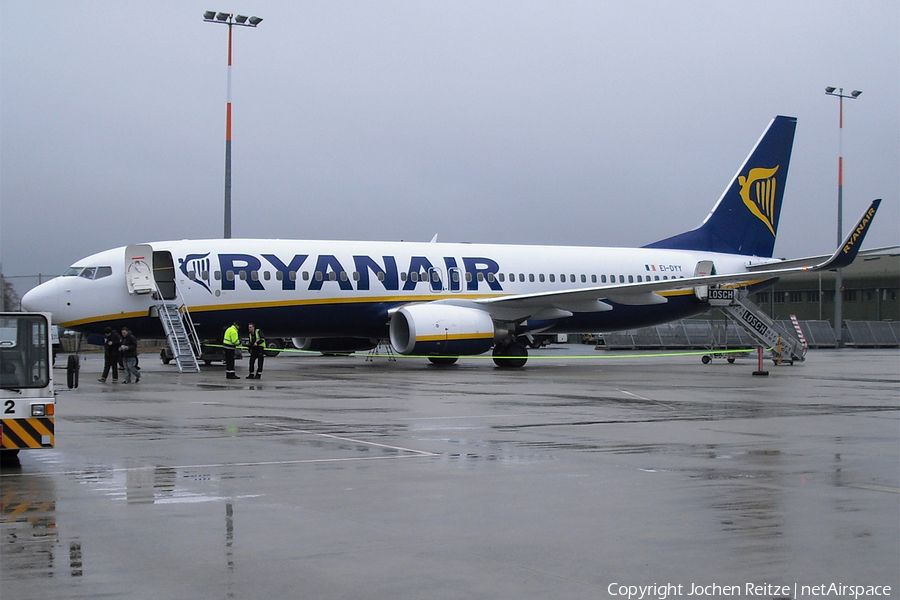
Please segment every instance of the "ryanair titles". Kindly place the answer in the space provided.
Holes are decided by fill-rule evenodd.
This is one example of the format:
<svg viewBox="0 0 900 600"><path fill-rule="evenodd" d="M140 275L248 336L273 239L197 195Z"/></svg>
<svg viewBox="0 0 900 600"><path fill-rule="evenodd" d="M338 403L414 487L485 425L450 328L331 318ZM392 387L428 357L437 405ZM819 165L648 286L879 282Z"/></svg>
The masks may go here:
<svg viewBox="0 0 900 600"><path fill-rule="evenodd" d="M874 205L869 207L865 214L858 224L856 228L841 251L845 254L849 253L854 247L857 241L865 232L869 226L876 211L878 205Z"/></svg>
<svg viewBox="0 0 900 600"><path fill-rule="evenodd" d="M212 293L213 280L219 280L222 291L235 290L238 279L252 290L264 291L269 269L275 271L275 283L285 291L296 290L299 283L311 291L321 290L326 283L339 286L342 291L367 290L377 287L389 291L415 291L420 284L436 291L477 292L484 284L492 291L503 291L497 276L499 265L495 260L484 257L461 257L461 267L456 257L445 257L436 265L426 256L411 256L401 271L396 257L387 255L379 259L364 255L353 255L351 270L336 255L324 254L315 257L305 254L296 254L287 260L273 254L264 254L220 253L213 258L207 253L189 255L178 259L180 271L187 277ZM219 269L214 273L210 272L211 263L217 260Z"/></svg>

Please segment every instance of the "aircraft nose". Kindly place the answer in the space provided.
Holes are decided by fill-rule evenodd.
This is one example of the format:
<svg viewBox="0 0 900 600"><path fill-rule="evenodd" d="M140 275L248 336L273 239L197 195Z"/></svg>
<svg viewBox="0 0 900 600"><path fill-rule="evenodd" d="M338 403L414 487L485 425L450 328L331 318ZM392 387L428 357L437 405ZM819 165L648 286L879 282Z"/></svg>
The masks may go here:
<svg viewBox="0 0 900 600"><path fill-rule="evenodd" d="M38 286L27 292L22 298L21 303L24 311L37 312L50 312L54 317L54 322L59 312L60 300L59 291L59 287L57 279L53 279Z"/></svg>

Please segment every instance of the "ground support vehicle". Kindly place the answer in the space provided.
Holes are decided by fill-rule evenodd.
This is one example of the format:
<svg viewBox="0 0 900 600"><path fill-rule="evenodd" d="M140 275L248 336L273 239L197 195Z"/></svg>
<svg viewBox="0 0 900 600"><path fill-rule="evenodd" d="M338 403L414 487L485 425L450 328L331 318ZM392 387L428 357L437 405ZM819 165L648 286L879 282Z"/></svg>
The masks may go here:
<svg viewBox="0 0 900 600"><path fill-rule="evenodd" d="M55 398L52 375L52 337L50 316L46 313L0 313L0 394L2 425L0 432L0 450L4 462L14 460L20 449L54 448L55 442Z"/></svg>

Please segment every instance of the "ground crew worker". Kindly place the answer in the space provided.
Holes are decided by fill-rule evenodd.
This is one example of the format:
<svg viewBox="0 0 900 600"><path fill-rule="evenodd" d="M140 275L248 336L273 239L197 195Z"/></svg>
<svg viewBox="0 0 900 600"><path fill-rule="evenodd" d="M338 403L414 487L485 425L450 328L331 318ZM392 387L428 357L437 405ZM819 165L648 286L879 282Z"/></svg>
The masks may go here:
<svg viewBox="0 0 900 600"><path fill-rule="evenodd" d="M258 330L253 323L248 323L248 345L250 350L249 369L249 373L246 379L260 379L263 368L265 345L265 340L262 331ZM254 376L254 364L257 364L257 369Z"/></svg>
<svg viewBox="0 0 900 600"><path fill-rule="evenodd" d="M239 379L235 372L235 350L240 344L239 329L240 325L239 322L234 322L231 326L227 328L224 335L223 344L225 356L226 368L226 379Z"/></svg>

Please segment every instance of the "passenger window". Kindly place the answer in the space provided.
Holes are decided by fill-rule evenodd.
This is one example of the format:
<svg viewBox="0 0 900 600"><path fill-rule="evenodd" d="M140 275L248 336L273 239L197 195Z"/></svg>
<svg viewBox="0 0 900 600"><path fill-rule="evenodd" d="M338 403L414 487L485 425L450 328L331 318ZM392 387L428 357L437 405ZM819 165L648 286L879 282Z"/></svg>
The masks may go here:
<svg viewBox="0 0 900 600"><path fill-rule="evenodd" d="M539 273L539 281L543 283L544 281L545 283L545 276L542 272L540 275Z"/></svg>
<svg viewBox="0 0 900 600"><path fill-rule="evenodd" d="M112 268L108 266L102 266L98 267L94 277L94 279L98 279L112 275Z"/></svg>
<svg viewBox="0 0 900 600"><path fill-rule="evenodd" d="M607 276L605 275L601 275L601 283L607 283Z"/></svg>
<svg viewBox="0 0 900 600"><path fill-rule="evenodd" d="M597 283L597 276L594 274L592 274L591 279L592 283Z"/></svg>
<svg viewBox="0 0 900 600"><path fill-rule="evenodd" d="M524 273L520 273L519 276L519 282L525 282L525 277Z"/></svg>
<svg viewBox="0 0 900 600"><path fill-rule="evenodd" d="M385 279L385 274L383 271L379 271L377 274L377 280L383 282Z"/></svg>
<svg viewBox="0 0 900 600"><path fill-rule="evenodd" d="M222 276L220 271L215 271L214 273L214 277L217 281L221 280Z"/></svg>
<svg viewBox="0 0 900 600"><path fill-rule="evenodd" d="M625 283L625 277L624 275L620 275L619 278L619 283Z"/></svg>
<svg viewBox="0 0 900 600"><path fill-rule="evenodd" d="M264 274L264 278L266 281L270 280L270 277L271 275L269 271L265 271Z"/></svg>
<svg viewBox="0 0 900 600"><path fill-rule="evenodd" d="M637 282L642 282L642 277L643 276L639 275L637 277Z"/></svg>
<svg viewBox="0 0 900 600"><path fill-rule="evenodd" d="M410 280L414 282L418 282L419 277L417 276L419 275L418 272L411 272L409 275Z"/></svg>
<svg viewBox="0 0 900 600"><path fill-rule="evenodd" d="M226 279L229 281L234 281L235 277L235 272L230 270L226 272Z"/></svg>
<svg viewBox="0 0 900 600"><path fill-rule="evenodd" d="M473 279L472 274L471 272L466 272L465 276L466 282L472 282Z"/></svg>
<svg viewBox="0 0 900 600"><path fill-rule="evenodd" d="M494 282L495 278L494 274L489 272L487 276L488 283L489 282Z"/></svg>
<svg viewBox="0 0 900 600"><path fill-rule="evenodd" d="M292 270L292 271L289 272L289 280L292 281L296 281L297 277L297 272Z"/></svg>
<svg viewBox="0 0 900 600"><path fill-rule="evenodd" d="M529 279L529 282L535 282L535 277L533 273L532 273L528 275Z"/></svg>
<svg viewBox="0 0 900 600"><path fill-rule="evenodd" d="M660 276L656 275L654 278L655 281L659 281L660 280Z"/></svg>
<svg viewBox="0 0 900 600"><path fill-rule="evenodd" d="M340 277L341 281L345 282L348 281L348 276L346 271L341 271L340 273Z"/></svg>
<svg viewBox="0 0 900 600"><path fill-rule="evenodd" d="M259 272L255 270L253 272L252 270L250 274L251 276L251 280L256 281L260 280L259 279Z"/></svg>
<svg viewBox="0 0 900 600"><path fill-rule="evenodd" d="M359 281L360 279L360 273L356 271L354 271L352 275L353 280L355 281Z"/></svg>
<svg viewBox="0 0 900 600"><path fill-rule="evenodd" d="M504 282L505 280L505 275L502 273L501 272L498 276L498 278L500 282Z"/></svg>
<svg viewBox="0 0 900 600"><path fill-rule="evenodd" d="M309 281L310 277L310 276L309 272L305 271L302 272L302 277L303 281Z"/></svg>
<svg viewBox="0 0 900 600"><path fill-rule="evenodd" d="M581 281L582 283L586 283L587 281L586 276L585 274L581 274Z"/></svg>
<svg viewBox="0 0 900 600"><path fill-rule="evenodd" d="M407 280L407 273L405 272L400 272L400 279L403 283L404 282Z"/></svg>
<svg viewBox="0 0 900 600"><path fill-rule="evenodd" d="M628 278L628 282L630 283L634 283L634 277L633 275L629 275Z"/></svg>
<svg viewBox="0 0 900 600"><path fill-rule="evenodd" d="M555 274L549 274L549 282L554 283L555 281Z"/></svg>
<svg viewBox="0 0 900 600"><path fill-rule="evenodd" d="M336 281L337 277L337 276L336 272L332 271L331 271L329 272L328 273L328 280L331 281Z"/></svg>
<svg viewBox="0 0 900 600"><path fill-rule="evenodd" d="M280 271L276 271L276 280L278 281L282 281L284 277L284 272L279 270Z"/></svg>
<svg viewBox="0 0 900 600"><path fill-rule="evenodd" d="M322 272L320 271L316 271L314 275L316 281L318 282L322 282L324 278Z"/></svg>
<svg viewBox="0 0 900 600"><path fill-rule="evenodd" d="M484 273L480 272L477 273L477 278L479 282L483 282L484 280Z"/></svg>

